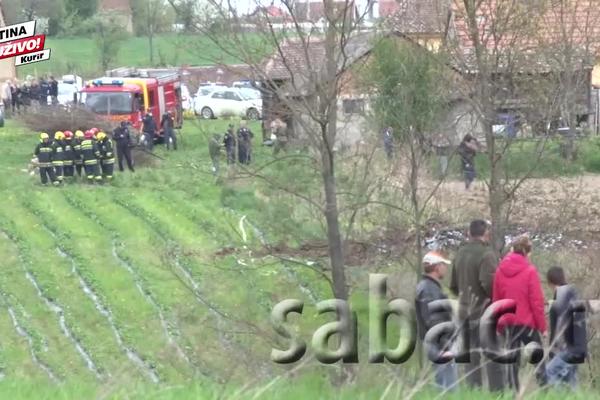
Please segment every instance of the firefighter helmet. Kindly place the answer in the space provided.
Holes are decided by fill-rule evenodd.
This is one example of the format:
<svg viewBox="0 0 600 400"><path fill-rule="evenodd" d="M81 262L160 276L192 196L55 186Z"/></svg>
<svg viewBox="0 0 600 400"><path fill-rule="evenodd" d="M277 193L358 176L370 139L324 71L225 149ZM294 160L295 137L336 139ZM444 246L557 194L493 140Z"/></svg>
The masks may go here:
<svg viewBox="0 0 600 400"><path fill-rule="evenodd" d="M84 133L80 130L77 130L75 133L75 137L80 138L84 137Z"/></svg>
<svg viewBox="0 0 600 400"><path fill-rule="evenodd" d="M105 132L101 131L96 134L96 139L100 141L104 140L106 137L106 136Z"/></svg>
<svg viewBox="0 0 600 400"><path fill-rule="evenodd" d="M43 132L41 133L40 134L40 141L43 142L45 140L49 139L49 135L47 133Z"/></svg>
<svg viewBox="0 0 600 400"><path fill-rule="evenodd" d="M84 138L87 139L92 139L94 135L92 131L91 130L87 130L84 135Z"/></svg>
<svg viewBox="0 0 600 400"><path fill-rule="evenodd" d="M73 137L73 133L70 131L64 131L64 137L67 139L71 139Z"/></svg>
<svg viewBox="0 0 600 400"><path fill-rule="evenodd" d="M60 140L64 139L64 133L61 131L56 131L54 137L55 140Z"/></svg>

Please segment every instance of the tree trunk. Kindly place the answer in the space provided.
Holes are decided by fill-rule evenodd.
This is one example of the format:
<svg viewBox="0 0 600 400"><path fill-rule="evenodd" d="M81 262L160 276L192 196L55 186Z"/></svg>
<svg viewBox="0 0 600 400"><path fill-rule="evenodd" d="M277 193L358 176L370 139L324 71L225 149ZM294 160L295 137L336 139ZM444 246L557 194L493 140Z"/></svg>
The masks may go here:
<svg viewBox="0 0 600 400"><path fill-rule="evenodd" d="M323 144L321 149L322 165L322 176L326 201L325 214L327 226L328 243L334 290L334 295L337 299L348 300L348 290L346 284L342 236L341 238L337 197L337 189L335 175L335 163L333 149L337 131L337 95L338 91L337 82L337 55L338 37L335 24L338 19L335 12L332 0L325 0L325 8L328 24L325 45L326 67L324 84L319 86L320 93L321 109L324 113L327 121L327 125L320 125Z"/></svg>
<svg viewBox="0 0 600 400"><path fill-rule="evenodd" d="M496 140L494 136L492 127L490 123L486 121L483 124L486 136L486 142L490 167L489 196L489 207L492 226L491 232L492 234L491 245L499 256L504 244L504 238L506 231L507 216L505 214L505 194L502 185L501 172L500 155L496 157Z"/></svg>
<svg viewBox="0 0 600 400"><path fill-rule="evenodd" d="M330 260L331 264L334 295L337 299L347 300L348 294L346 283L343 250L343 244L340 231L339 216L337 202L337 191L334 170L332 169L333 163L329 161L325 151L323 158L324 167L322 175L326 201L325 215L327 226L327 232Z"/></svg>

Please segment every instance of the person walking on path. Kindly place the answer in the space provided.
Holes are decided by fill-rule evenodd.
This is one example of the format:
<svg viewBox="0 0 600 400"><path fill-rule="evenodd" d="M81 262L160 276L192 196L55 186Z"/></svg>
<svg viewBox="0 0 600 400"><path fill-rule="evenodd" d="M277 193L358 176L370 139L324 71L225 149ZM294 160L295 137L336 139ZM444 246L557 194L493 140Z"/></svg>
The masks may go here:
<svg viewBox="0 0 600 400"><path fill-rule="evenodd" d="M519 377L520 349L531 342L537 342L541 347L542 343L542 335L546 335L546 323L544 309L544 297L540 279L536 267L529 261L528 257L532 250L532 244L528 236L521 236L512 243L512 252L506 255L500 263L495 273L493 289L493 302L505 299L515 300L517 311L513 314L507 314L500 318L497 328L499 333L505 333L508 338L509 349L517 352L517 362L507 364L508 372L508 385L517 391L519 390ZM540 386L545 384L545 370L542 363L536 367L536 377Z"/></svg>
<svg viewBox="0 0 600 400"><path fill-rule="evenodd" d="M437 324L453 320L450 313L431 313L429 310L429 304L438 300L443 300L448 298L443 292L442 287L440 282L444 277L451 262L437 252L432 251L425 255L422 262L424 274L416 287L415 305L419 338L423 341L427 332ZM456 364L453 360L443 364L434 363L435 375L435 382L438 387L444 390L449 390L455 387L457 383L457 371ZM451 343L449 338L444 338L446 343L442 343L440 347L435 349L438 356L444 356L453 355L448 351L448 347Z"/></svg>
<svg viewBox="0 0 600 400"><path fill-rule="evenodd" d="M482 354L480 340L480 320L492 297L492 287L498 259L490 245L490 226L485 220L475 220L470 223L469 232L469 240L459 248L452 267L450 290L459 297L459 318L462 324L461 334L469 340L467 349L470 353L470 361L465 364L466 381L472 388L482 388L482 367L485 363L489 387L493 391L499 391L504 389L503 369L501 364L487 360L482 364Z"/></svg>

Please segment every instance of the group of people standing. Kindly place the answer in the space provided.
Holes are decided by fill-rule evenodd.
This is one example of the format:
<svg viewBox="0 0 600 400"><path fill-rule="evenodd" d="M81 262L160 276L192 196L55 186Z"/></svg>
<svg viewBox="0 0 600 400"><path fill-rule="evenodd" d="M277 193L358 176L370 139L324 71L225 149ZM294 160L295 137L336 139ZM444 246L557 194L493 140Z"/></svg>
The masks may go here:
<svg viewBox="0 0 600 400"><path fill-rule="evenodd" d="M438 158L441 176L446 177L448 170L450 157L455 153L460 157L463 178L465 183L465 189L469 190L476 177L475 160L476 155L480 148L480 144L476 138L470 134L466 134L458 146L452 146L451 142L447 136L443 134L437 134L432 137L431 140L427 140L424 145L430 147ZM396 147L393 127L389 126L383 129L382 134L383 147L388 161L393 161Z"/></svg>
<svg viewBox="0 0 600 400"><path fill-rule="evenodd" d="M50 104L54 105L58 104L58 82L52 75L48 78L44 77L37 79L30 78L22 82L8 80L3 83L0 89L0 93L4 107L6 112L12 114L20 112L21 110L26 111L28 107L38 108L40 106L45 106L49 105L49 101L48 97L50 97Z"/></svg>
<svg viewBox="0 0 600 400"><path fill-rule="evenodd" d="M567 283L564 270L559 266L553 266L548 270L546 278L554 298L549 312L550 318L549 330L545 316L545 303L542 285L537 269L529 259L533 245L527 236L518 237L512 244L510 252L499 261L490 245L490 224L482 220L474 220L469 226L469 240L460 247L453 262L438 252L429 252L423 259L424 276L417 286L415 300L419 334L422 341L430 329L441 322L451 321L450 313L432 313L428 307L431 302L448 298L442 289L441 282L448 270L448 266L452 265L450 291L458 297L459 308L458 317L461 324L458 335L444 338L437 350L439 356L452 359L458 355L453 349L457 347L458 337L467 337L470 359L465 365L465 380L473 388L482 388L482 371L486 370L490 391L500 391L509 388L519 390L519 354L522 347L534 341L543 347L545 338L549 337L550 357L537 364L535 375L540 386L564 384L574 386L576 382L577 363L582 363L587 353L586 324L584 312L573 313L571 307L578 298L576 287ZM488 306L497 307L499 300L510 300L517 306L515 311L502 315L497 324L496 334L499 341L517 357L517 362L502 363L497 360L482 360L481 319ZM451 389L457 386L458 372L454 361L440 364L435 364L435 381L442 389Z"/></svg>
<svg viewBox="0 0 600 400"><path fill-rule="evenodd" d="M212 138L209 142L209 152L213 167L213 172L216 176L219 173L221 148L225 149L228 165L232 165L236 163L236 155L239 163L243 165L249 165L252 159L252 140L254 136L253 132L248 128L245 121L241 121L239 129L235 133L235 128L233 124L229 124L228 128L222 140L220 134L214 134Z"/></svg>
<svg viewBox="0 0 600 400"><path fill-rule="evenodd" d="M73 180L77 177L85 177L89 183L111 181L113 177L115 157L113 147L113 138L117 146L119 169L123 171L123 158L127 161L128 168L134 173L133 162L130 149L132 142L126 123L122 122L112 133L112 138L98 128L92 128L85 131L79 129L74 132L68 131L57 131L52 137L43 131L40 135L40 142L34 149L34 164L39 170L41 182L44 186L50 183L56 186L61 184L66 180Z"/></svg>
<svg viewBox="0 0 600 400"><path fill-rule="evenodd" d="M151 111L147 111L142 121L142 135L141 142L149 151L153 150L154 141L159 135L159 129L155 123L153 115ZM174 127L175 121L172 112L169 110L162 115L160 125L160 129L163 133L163 137L167 150L170 150L172 145L173 150L177 150L177 138Z"/></svg>

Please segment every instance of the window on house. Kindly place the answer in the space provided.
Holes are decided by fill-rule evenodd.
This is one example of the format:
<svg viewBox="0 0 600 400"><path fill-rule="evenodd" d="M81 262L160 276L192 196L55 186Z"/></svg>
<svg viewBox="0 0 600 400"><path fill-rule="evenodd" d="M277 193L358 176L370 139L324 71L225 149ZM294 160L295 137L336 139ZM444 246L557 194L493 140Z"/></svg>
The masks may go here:
<svg viewBox="0 0 600 400"><path fill-rule="evenodd" d="M349 115L352 114L364 114L365 108L365 101L362 99L344 99L343 102L343 109L344 113Z"/></svg>

